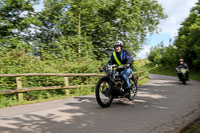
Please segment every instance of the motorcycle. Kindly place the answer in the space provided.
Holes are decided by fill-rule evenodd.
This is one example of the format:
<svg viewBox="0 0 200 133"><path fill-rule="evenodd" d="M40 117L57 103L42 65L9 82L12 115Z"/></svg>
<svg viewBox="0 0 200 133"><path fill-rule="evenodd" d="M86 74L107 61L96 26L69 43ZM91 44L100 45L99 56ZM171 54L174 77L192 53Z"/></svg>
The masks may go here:
<svg viewBox="0 0 200 133"><path fill-rule="evenodd" d="M183 68L180 68L180 72L181 74L180 79L184 85L185 84L186 84L187 79L186 76L187 69Z"/></svg>
<svg viewBox="0 0 200 133"><path fill-rule="evenodd" d="M131 87L130 92L130 96L128 97L125 96L124 83L124 81L120 74L118 70L122 67L120 67L116 65L107 65L104 69L100 69L100 72L106 71L106 76L102 76L99 80L96 86L95 93L97 102L101 107L105 108L110 106L114 98L127 98L131 101L133 101L135 99L137 92L138 87L137 86L138 83L137 82L138 76L136 75L131 74L129 77L129 79Z"/></svg>

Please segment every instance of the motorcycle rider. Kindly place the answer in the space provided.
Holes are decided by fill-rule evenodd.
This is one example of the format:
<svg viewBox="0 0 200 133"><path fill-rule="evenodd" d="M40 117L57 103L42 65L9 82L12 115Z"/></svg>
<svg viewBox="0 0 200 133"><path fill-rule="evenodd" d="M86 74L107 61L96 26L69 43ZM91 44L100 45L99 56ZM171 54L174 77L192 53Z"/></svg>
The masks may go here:
<svg viewBox="0 0 200 133"><path fill-rule="evenodd" d="M187 64L185 62L184 64L184 59L179 59L179 64L176 68L177 73L180 81L181 79L181 74L180 70L181 68L185 68L186 70L186 80L189 80L189 78L188 74L189 76L188 72L189 74L189 69Z"/></svg>
<svg viewBox="0 0 200 133"><path fill-rule="evenodd" d="M121 41L116 41L114 44L114 50L112 54L108 63L108 64L113 65L111 64L116 64L122 68L117 70L121 73L120 74L124 80L125 81L124 88L125 92L125 96L128 97L130 96L130 85L129 78L128 78L131 74L133 70L133 65L132 67L133 61L133 57L131 53L130 52L130 51L124 49L123 46L123 42Z"/></svg>

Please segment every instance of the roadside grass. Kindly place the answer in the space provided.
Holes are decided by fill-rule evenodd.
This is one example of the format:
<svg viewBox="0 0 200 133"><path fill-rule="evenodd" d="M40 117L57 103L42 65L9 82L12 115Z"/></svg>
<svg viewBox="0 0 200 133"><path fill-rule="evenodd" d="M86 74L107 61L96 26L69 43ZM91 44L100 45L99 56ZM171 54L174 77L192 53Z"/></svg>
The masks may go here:
<svg viewBox="0 0 200 133"><path fill-rule="evenodd" d="M146 59L141 59L139 60L135 60L134 63L134 70L139 71L145 70L149 70L151 68L149 67L153 67L149 65L151 63Z"/></svg>
<svg viewBox="0 0 200 133"><path fill-rule="evenodd" d="M200 117L192 123L182 131L180 132L183 133L200 133Z"/></svg>
<svg viewBox="0 0 200 133"><path fill-rule="evenodd" d="M141 85L148 82L149 78L147 77L142 80L139 80L138 83L138 85Z"/></svg>
<svg viewBox="0 0 200 133"><path fill-rule="evenodd" d="M177 78L177 74L174 68L165 67L161 66L160 66L156 68L151 70L150 73L155 74L165 75L170 76L176 76ZM194 70L190 70L189 73L189 79L196 80L200 80L200 72Z"/></svg>
<svg viewBox="0 0 200 133"><path fill-rule="evenodd" d="M165 75L170 76L177 76L177 74L174 68L165 67L161 66L157 67L156 68L151 70L150 73L155 74ZM198 118L192 123L185 128L184 129L184 130L180 132L182 133L200 133L200 117ZM200 80L200 72L194 70L190 70L189 75L189 79L196 80Z"/></svg>

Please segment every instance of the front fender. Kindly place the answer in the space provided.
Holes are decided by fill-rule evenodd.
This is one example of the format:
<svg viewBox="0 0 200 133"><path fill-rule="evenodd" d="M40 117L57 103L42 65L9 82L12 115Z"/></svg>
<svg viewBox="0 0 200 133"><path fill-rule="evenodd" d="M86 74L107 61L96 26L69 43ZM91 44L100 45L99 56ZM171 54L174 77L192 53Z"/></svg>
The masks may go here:
<svg viewBox="0 0 200 133"><path fill-rule="evenodd" d="M109 77L107 76L103 76L99 78L102 80L109 80Z"/></svg>

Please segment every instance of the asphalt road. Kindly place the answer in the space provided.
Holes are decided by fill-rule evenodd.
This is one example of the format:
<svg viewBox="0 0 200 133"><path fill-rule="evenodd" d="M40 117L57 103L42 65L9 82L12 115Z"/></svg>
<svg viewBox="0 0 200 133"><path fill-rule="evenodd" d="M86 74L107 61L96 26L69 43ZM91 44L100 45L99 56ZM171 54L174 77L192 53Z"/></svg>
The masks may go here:
<svg viewBox="0 0 200 133"><path fill-rule="evenodd" d="M109 108L102 108L98 105L94 96L89 96L77 97L61 100L40 103L29 105L24 105L0 109L0 133L179 133L187 124L191 122L200 115L200 82L190 80L187 85L184 85L179 82L176 77L155 75L151 75L149 82L139 87L138 94L134 102L129 102L128 100L122 99L115 100Z"/></svg>

